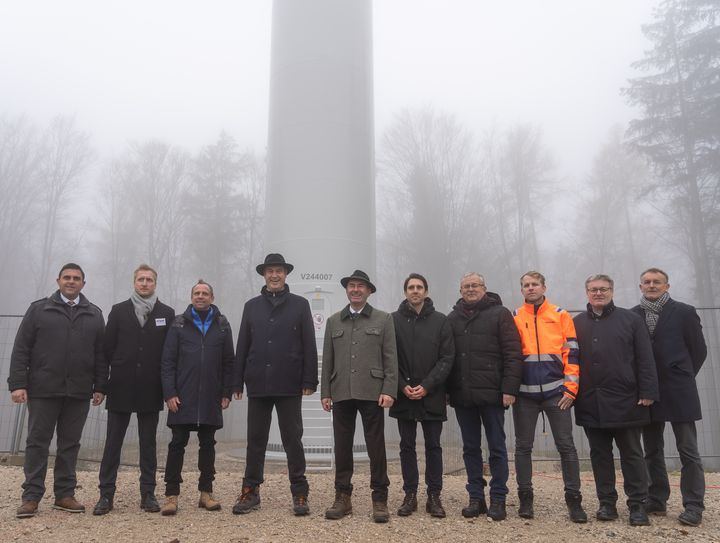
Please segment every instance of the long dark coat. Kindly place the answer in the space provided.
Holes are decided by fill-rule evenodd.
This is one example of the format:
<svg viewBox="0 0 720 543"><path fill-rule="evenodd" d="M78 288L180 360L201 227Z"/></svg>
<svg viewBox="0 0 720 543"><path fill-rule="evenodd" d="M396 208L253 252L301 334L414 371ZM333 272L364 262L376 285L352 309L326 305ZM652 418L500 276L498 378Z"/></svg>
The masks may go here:
<svg viewBox="0 0 720 543"><path fill-rule="evenodd" d="M164 406L160 373L161 356L166 335L174 320L175 310L157 300L143 327L138 322L132 301L128 299L113 306L108 316L104 345L105 357L109 367L106 408L111 411L127 413L132 412L142 413L162 410Z"/></svg>
<svg viewBox="0 0 720 543"><path fill-rule="evenodd" d="M107 379L107 365L104 359L103 347L104 321L101 310L80 293L80 302L71 309L62 301L59 290L50 296L32 303L26 313L17 332L11 358L8 380L9 390L26 389L29 398L69 397L79 399L89 399L94 392L104 392Z"/></svg>
<svg viewBox="0 0 720 543"><path fill-rule="evenodd" d="M399 419L414 420L447 421L446 406L446 382L453 365L455 353L453 336L449 321L445 315L435 310L431 298L426 298L419 315L406 300L401 303L397 311L392 314L394 320L398 357L398 388L397 399L390 409L389 416ZM403 389L407 386L422 385L429 393L421 400L411 400L404 394Z"/></svg>
<svg viewBox="0 0 720 543"><path fill-rule="evenodd" d="M703 334L700 318L692 306L669 299L661 311L652 340L652 345L658 376L660 395L660 401L650 407L652 421L688 422L700 420L702 416L697 386L695 379L707 356L707 348ZM645 312L639 304L632 309L645 320Z"/></svg>
<svg viewBox="0 0 720 543"><path fill-rule="evenodd" d="M318 383L318 358L314 325L309 304L305 298L286 291L274 298L263 286L262 294L246 302L238 335L236 355L237 359L234 390L241 393L245 384L248 397L285 396L300 396L303 389L316 390Z"/></svg>
<svg viewBox="0 0 720 543"><path fill-rule="evenodd" d="M511 312L502 305L498 296L488 292L478 304L477 310L469 317L462 308L462 300L458 301L453 310L448 316L453 331L455 343L455 362L447 384L451 406L460 406L469 407L483 405L502 406L502 394L518 396L522 373L522 349L521 340Z"/></svg>
<svg viewBox="0 0 720 543"><path fill-rule="evenodd" d="M579 347L580 384L578 395L574 404L576 425L594 428L616 428L642 426L650 423L650 408L638 405L639 399L659 400L658 382L649 334L643 320L631 310L615 307L612 301L604 310L602 316L596 316L588 304L588 310L574 317Z"/></svg>
<svg viewBox="0 0 720 543"><path fill-rule="evenodd" d="M231 328L226 318L221 314L216 306L212 306L214 313L211 324L204 337L194 322L190 304L183 315L176 317L167 335L163 351L161 371L164 400L177 396L181 402L177 413L168 412L167 425L186 424L204 424L220 428L223 424L221 402L223 398L231 399L234 358L234 352Z"/></svg>

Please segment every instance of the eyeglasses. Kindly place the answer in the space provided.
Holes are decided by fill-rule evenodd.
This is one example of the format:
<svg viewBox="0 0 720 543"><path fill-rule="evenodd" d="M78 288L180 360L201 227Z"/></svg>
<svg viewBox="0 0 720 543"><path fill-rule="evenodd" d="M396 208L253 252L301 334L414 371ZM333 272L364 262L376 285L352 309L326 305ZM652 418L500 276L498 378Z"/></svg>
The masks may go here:
<svg viewBox="0 0 720 543"><path fill-rule="evenodd" d="M471 284L461 285L461 289L463 290L467 290L480 288L485 286L484 284L480 283L473 283Z"/></svg>
<svg viewBox="0 0 720 543"><path fill-rule="evenodd" d="M587 292L593 294L599 293L604 294L612 290L612 288L604 287L600 287L598 288L589 288L588 287Z"/></svg>

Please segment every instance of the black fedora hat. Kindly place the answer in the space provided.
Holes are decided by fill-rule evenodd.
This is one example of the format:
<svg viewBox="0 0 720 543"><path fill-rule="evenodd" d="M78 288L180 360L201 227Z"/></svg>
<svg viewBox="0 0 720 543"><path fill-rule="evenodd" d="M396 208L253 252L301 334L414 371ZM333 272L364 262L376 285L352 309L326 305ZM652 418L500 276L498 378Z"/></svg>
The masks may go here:
<svg viewBox="0 0 720 543"><path fill-rule="evenodd" d="M257 265L256 268L257 274L264 275L265 268L268 266L283 266L286 270L287 274L291 273L294 268L292 264L286 262L284 258L281 254L277 253L269 253L265 258L264 263Z"/></svg>
<svg viewBox="0 0 720 543"><path fill-rule="evenodd" d="M369 278L368 274L361 270L356 270L349 276L345 277L341 279L341 284L343 288L347 288L347 285L350 280L359 280L365 282L369 287L372 293L376 292L376 288Z"/></svg>

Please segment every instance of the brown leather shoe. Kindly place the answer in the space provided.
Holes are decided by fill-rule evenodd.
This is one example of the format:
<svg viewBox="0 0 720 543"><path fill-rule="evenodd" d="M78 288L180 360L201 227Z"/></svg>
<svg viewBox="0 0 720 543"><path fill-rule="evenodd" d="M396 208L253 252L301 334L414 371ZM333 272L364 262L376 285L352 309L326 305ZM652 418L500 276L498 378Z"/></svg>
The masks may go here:
<svg viewBox="0 0 720 543"><path fill-rule="evenodd" d="M387 523L390 517L388 508L386 502L380 501L373 501L372 510L372 518L375 523Z"/></svg>
<svg viewBox="0 0 720 543"><path fill-rule="evenodd" d="M325 513L325 519L334 520L340 519L347 515L352 513L351 495L339 492L336 492L335 500L333 504Z"/></svg>
<svg viewBox="0 0 720 543"><path fill-rule="evenodd" d="M22 502L22 504L16 511L16 518L27 518L35 516L38 510L38 501L28 500Z"/></svg>
<svg viewBox="0 0 720 543"><path fill-rule="evenodd" d="M216 511L221 509L221 503L213 497L213 494L209 492L201 492L200 497L197 507L206 509L208 511Z"/></svg>
<svg viewBox="0 0 720 543"><path fill-rule="evenodd" d="M52 507L55 509L61 510L72 513L85 513L85 506L80 503L76 500L74 496L67 496L60 498L56 498L54 503Z"/></svg>
<svg viewBox="0 0 720 543"><path fill-rule="evenodd" d="M162 507L160 511L162 516L171 516L176 514L178 509L178 496L166 496L166 500Z"/></svg>

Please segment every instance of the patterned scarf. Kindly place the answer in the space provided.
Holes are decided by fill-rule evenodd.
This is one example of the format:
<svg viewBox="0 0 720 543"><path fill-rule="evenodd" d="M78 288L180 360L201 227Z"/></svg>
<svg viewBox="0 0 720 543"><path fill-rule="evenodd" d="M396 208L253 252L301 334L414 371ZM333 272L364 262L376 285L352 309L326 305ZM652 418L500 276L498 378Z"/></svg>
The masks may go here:
<svg viewBox="0 0 720 543"><path fill-rule="evenodd" d="M654 337L655 330L659 317L664 305L670 298L669 293L665 292L661 297L654 301L649 300L643 296L641 299L640 304L645 313L645 320L651 337Z"/></svg>
<svg viewBox="0 0 720 543"><path fill-rule="evenodd" d="M134 307L135 314L141 327L143 327L147 321L148 316L152 311L157 300L157 295L155 294L147 298L142 297L136 292L134 290L130 298Z"/></svg>

